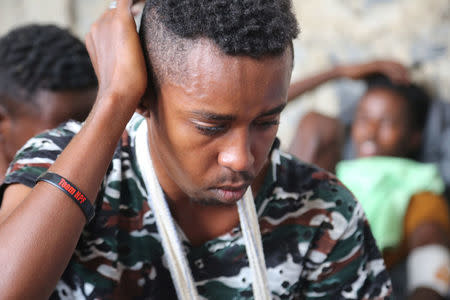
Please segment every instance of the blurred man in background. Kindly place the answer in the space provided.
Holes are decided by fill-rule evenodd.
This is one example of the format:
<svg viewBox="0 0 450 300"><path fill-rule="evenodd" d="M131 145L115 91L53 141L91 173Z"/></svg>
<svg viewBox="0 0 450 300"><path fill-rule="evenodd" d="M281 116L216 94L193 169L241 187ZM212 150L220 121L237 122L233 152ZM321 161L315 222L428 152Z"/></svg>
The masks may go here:
<svg viewBox="0 0 450 300"><path fill-rule="evenodd" d="M12 30L0 39L0 183L9 164L17 150L24 145L27 140L43 130L55 127L59 124L70 119L82 121L86 118L96 97L97 82L96 76L86 49L83 43L68 31L52 25L26 25Z"/></svg>

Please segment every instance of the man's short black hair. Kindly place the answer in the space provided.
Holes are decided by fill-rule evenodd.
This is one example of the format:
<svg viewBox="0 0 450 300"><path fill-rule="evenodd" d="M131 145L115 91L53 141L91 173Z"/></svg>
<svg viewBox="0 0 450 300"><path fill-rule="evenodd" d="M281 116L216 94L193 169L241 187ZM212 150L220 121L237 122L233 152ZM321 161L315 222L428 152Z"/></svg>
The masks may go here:
<svg viewBox="0 0 450 300"><path fill-rule="evenodd" d="M68 31L53 25L40 25L32 24L13 29L0 39L0 103L9 102L32 102L35 95L39 90L45 90L57 92L62 91L75 91L93 88L97 87L97 80L86 48L82 42Z"/></svg>
<svg viewBox="0 0 450 300"><path fill-rule="evenodd" d="M184 53L199 39L208 39L221 49L225 54L235 56L241 55L257 58L280 55L289 47L299 31L297 21L292 10L291 0L147 0L142 17L140 33L148 68L152 70L158 82L167 76L175 76L183 72Z"/></svg>
<svg viewBox="0 0 450 300"><path fill-rule="evenodd" d="M422 132L425 126L431 99L429 95L425 89L418 85L413 83L407 84L399 84L392 82L387 76L380 74L376 74L366 77L368 87L367 91L375 89L384 89L392 92L406 100L407 110L407 115L412 129Z"/></svg>

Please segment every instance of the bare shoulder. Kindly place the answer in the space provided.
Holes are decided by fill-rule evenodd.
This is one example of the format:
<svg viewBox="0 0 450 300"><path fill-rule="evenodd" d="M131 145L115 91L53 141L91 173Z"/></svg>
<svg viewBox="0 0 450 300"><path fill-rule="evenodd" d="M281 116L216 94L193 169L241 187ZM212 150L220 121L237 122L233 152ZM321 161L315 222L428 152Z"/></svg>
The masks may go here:
<svg viewBox="0 0 450 300"><path fill-rule="evenodd" d="M1 204L0 211L0 223L2 223L11 213L15 208L19 206L21 202L25 199L32 189L26 185L20 184L13 184L8 186L5 190Z"/></svg>

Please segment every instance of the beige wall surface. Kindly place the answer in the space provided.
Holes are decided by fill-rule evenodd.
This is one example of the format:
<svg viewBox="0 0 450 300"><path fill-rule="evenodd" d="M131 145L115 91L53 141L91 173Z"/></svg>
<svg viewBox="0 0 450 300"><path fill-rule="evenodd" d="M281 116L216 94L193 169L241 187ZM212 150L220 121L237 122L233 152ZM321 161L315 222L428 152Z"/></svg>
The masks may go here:
<svg viewBox="0 0 450 300"><path fill-rule="evenodd" d="M0 0L0 35L2 35L12 28L16 26L33 22L44 23L53 23L71 29L73 32L82 37L88 32L90 26L101 13L108 7L108 0Z"/></svg>
<svg viewBox="0 0 450 300"><path fill-rule="evenodd" d="M436 97L450 102L450 0L294 0L294 6L297 13L302 33L295 42L295 56L294 81L339 63L361 62L373 59L386 58L398 60L411 68L413 78L418 82L426 85ZM54 23L71 28L73 32L83 38L90 26L108 5L109 0L0 0L0 36L15 26L31 22ZM326 85L302 97L302 101L293 104L286 112L286 122L282 123L282 127L292 128L304 110L315 109L332 115L339 112L340 104L348 98L356 98L363 89L361 84L343 81L338 81Z"/></svg>

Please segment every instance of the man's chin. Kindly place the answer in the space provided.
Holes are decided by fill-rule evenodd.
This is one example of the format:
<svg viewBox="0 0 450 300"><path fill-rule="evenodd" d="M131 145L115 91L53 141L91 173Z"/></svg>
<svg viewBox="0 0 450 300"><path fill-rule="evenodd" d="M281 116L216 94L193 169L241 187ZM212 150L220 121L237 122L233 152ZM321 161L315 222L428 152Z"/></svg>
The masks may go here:
<svg viewBox="0 0 450 300"><path fill-rule="evenodd" d="M235 206L237 201L227 202L222 201L218 199L212 198L204 198L200 199L196 198L197 199L191 199L192 202L198 204L205 206L219 206L228 207Z"/></svg>
<svg viewBox="0 0 450 300"><path fill-rule="evenodd" d="M208 191L208 195L204 197L196 197L190 200L199 204L211 206L234 206L244 195L247 189L246 187L241 189L227 189L215 188Z"/></svg>

